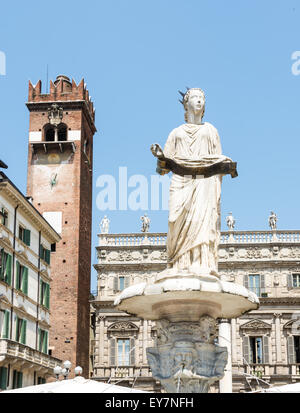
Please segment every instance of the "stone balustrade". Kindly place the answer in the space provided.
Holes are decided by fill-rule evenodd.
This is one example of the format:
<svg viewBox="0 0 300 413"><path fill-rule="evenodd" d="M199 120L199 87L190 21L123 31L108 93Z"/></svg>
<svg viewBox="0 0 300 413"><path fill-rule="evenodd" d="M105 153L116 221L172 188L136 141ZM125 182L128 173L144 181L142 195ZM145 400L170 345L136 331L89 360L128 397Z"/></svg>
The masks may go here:
<svg viewBox="0 0 300 413"><path fill-rule="evenodd" d="M280 363L272 364L248 364L242 365L233 363L232 370L233 376L240 376L242 375L254 378L262 378L271 376L275 375L290 376L300 376L300 363L294 364L284 364Z"/></svg>
<svg viewBox="0 0 300 413"><path fill-rule="evenodd" d="M36 369L45 367L48 371L51 375L54 368L57 365L62 367L62 361L58 359L36 350L30 347L17 342L12 340L4 339L0 339L0 365L5 365L14 362L14 364L19 362L22 366L29 362L28 366L31 366Z"/></svg>
<svg viewBox="0 0 300 413"><path fill-rule="evenodd" d="M147 366L140 367L136 366L118 366L100 367L94 366L97 370L97 374L92 378L97 379L102 379L113 380L115 381L123 378L125 380L133 380L139 377L152 377L151 369Z"/></svg>
<svg viewBox="0 0 300 413"><path fill-rule="evenodd" d="M300 243L300 231L290 230L274 230L272 231L229 231L221 232L220 244L229 244L233 243L246 244L256 244L280 242L283 243ZM162 245L166 245L167 235L166 233L150 233L146 234L142 233L129 233L127 234L98 234L99 240L99 246L114 246L118 247L123 246L136 246L149 245L153 246Z"/></svg>

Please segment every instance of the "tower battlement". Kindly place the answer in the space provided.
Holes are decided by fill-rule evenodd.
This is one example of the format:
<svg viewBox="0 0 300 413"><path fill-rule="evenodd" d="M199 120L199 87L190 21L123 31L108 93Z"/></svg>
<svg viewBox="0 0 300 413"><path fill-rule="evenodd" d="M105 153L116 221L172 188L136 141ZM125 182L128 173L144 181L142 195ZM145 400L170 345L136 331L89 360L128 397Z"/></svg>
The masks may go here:
<svg viewBox="0 0 300 413"><path fill-rule="evenodd" d="M50 80L50 93L42 93L42 82L40 79L34 86L30 80L29 82L28 99L28 103L56 102L81 101L85 101L87 105L88 109L93 120L95 120L95 111L94 106L83 78L77 85L74 79L70 80L71 79L64 75L58 75L55 81Z"/></svg>

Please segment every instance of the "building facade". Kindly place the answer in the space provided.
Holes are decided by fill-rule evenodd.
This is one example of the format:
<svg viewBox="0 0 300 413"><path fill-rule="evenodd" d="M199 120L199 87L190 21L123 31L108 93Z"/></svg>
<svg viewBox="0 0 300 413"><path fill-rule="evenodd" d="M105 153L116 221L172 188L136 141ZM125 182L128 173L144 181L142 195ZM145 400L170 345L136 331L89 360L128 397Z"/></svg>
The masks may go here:
<svg viewBox="0 0 300 413"><path fill-rule="evenodd" d="M271 385L279 385L300 381L300 231L280 231L275 229L270 231L230 231L222 233L219 248L219 274L223 280L236 282L243 285L256 293L261 301L259 309L248 313L237 319L230 320L229 339L222 337L222 346L227 339L232 361L231 365L233 392L247 392ZM167 258L165 233L136 234L99 234L99 245L96 249L98 261L94 266L98 272L97 290L91 304L91 318L93 326L93 341L91 345L91 375L97 380L115 382L129 386L134 385L142 389L160 391L160 384L153 379L147 362L146 348L153 346L156 333L155 322L140 319L114 309L113 302L120 291L130 285L142 282L154 282L156 273L166 268ZM219 392L221 387L217 383L210 391Z"/></svg>
<svg viewBox="0 0 300 413"><path fill-rule="evenodd" d="M69 359L74 367L80 365L83 369L83 376L88 376L89 368L89 337L90 321L89 306L91 255L92 184L93 137L95 130L95 110L83 79L78 85L65 76L60 75L54 82L50 81L50 93L43 95L40 80L34 87L30 82L27 106L30 113L28 159L27 195L32 197L34 206L51 224L61 236L61 240L58 244L52 259L52 268L53 278L50 302L52 310L51 315L50 348L54 356L64 360Z"/></svg>
<svg viewBox="0 0 300 413"><path fill-rule="evenodd" d="M44 218L39 213L32 204L14 185L4 173L0 172L0 386L1 390L10 389L43 383L48 376L53 375L53 368L57 365L62 365L60 360L49 355L49 331L51 326L50 317L51 312L50 297L51 274L50 269L51 253L55 248L55 244L60 241L60 237Z"/></svg>

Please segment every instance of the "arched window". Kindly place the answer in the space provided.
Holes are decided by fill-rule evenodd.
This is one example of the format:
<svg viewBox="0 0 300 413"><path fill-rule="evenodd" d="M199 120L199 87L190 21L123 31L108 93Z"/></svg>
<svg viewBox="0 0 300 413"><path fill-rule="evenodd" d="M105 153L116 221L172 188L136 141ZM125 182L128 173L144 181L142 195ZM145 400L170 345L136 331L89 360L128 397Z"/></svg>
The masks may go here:
<svg viewBox="0 0 300 413"><path fill-rule="evenodd" d="M54 126L50 125L52 124L48 124L44 126L44 140L49 142L50 141L54 141L55 139L55 131Z"/></svg>
<svg viewBox="0 0 300 413"><path fill-rule="evenodd" d="M67 139L67 126L64 124L62 123L58 125L58 141L66 141Z"/></svg>

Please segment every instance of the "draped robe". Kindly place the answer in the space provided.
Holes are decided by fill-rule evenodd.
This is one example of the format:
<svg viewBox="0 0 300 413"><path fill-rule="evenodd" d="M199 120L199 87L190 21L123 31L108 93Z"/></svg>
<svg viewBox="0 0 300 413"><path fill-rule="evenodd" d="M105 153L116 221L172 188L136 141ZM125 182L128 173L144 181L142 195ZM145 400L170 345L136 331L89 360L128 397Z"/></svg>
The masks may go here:
<svg viewBox="0 0 300 413"><path fill-rule="evenodd" d="M217 175L207 178L202 177L182 176L173 173L170 188L168 229L167 244L168 262L174 265L182 256L196 247L206 244L212 252L214 262L211 267L217 268L217 251L220 235L220 199L222 175ZM205 123L200 125L190 124L184 124L173 130L168 137L164 150L165 157L172 159L179 164L188 167L208 166L219 162L231 160L221 154L221 147L219 135L215 127L206 121Z"/></svg>

